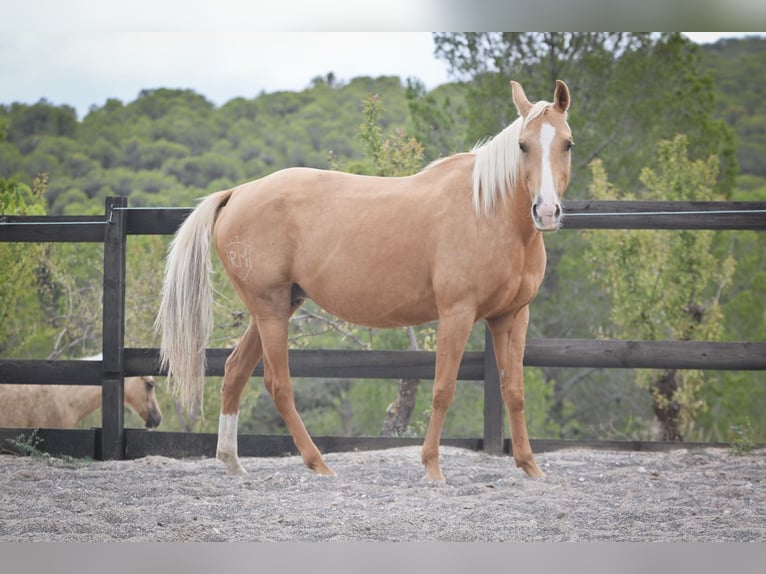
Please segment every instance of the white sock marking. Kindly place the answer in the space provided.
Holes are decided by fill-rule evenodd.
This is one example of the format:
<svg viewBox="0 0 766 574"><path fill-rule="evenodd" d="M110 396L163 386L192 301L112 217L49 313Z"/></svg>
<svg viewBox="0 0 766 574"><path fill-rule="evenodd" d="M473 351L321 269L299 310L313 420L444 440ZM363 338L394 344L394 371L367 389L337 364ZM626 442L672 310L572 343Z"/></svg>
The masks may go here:
<svg viewBox="0 0 766 574"><path fill-rule="evenodd" d="M233 414L221 414L219 418L219 424L217 448L218 452L232 455L237 459L237 440L238 418L238 412Z"/></svg>

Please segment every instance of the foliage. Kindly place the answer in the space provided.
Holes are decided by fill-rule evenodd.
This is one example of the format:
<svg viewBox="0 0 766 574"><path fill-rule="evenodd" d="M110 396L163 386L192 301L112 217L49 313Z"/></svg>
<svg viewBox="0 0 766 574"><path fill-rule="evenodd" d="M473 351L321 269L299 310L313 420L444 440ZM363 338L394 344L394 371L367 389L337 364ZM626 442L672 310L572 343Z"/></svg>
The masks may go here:
<svg viewBox="0 0 766 574"><path fill-rule="evenodd" d="M763 102L762 82L758 80L762 73L766 51L766 41L762 38L753 37L736 40L724 39L705 47L702 57L703 64L709 70L718 88L717 113L737 134L738 140L736 156L743 173L766 177L766 166L763 161L766 150L766 116L763 112Z"/></svg>
<svg viewBox="0 0 766 574"><path fill-rule="evenodd" d="M716 154L721 162L722 190L731 189L736 168L732 135L723 123L712 116L715 109L712 80L700 69L699 49L679 34L613 33L561 33L482 32L478 33L440 33L435 35L436 56L448 62L454 76L469 81L466 96L469 141L475 141L492 136L515 119L517 114L510 96L509 79L521 81L528 95L537 99L550 99L556 79L564 79L569 85L573 98L570 121L577 144L571 187L574 194L584 195L587 185L587 164L600 156L614 181L625 188L635 186L640 168L649 163L654 142L682 133L689 134L696 156Z"/></svg>
<svg viewBox="0 0 766 574"><path fill-rule="evenodd" d="M610 231L591 231L585 234L590 246L588 253L594 281L606 291L611 301L611 321L619 338L650 340L721 340L724 324L720 301L723 292L730 285L734 269L734 259L729 255L717 256L713 250L714 231L654 231L614 230ZM706 161L688 159L687 137L678 135L674 140L660 142L657 153L657 170L643 169L641 176L644 198L696 201L716 200L715 191L718 161L713 155ZM639 383L651 389L656 413L662 422L666 439L675 440L692 428L696 413L706 407L699 395L706 376L699 370L661 372L639 371ZM620 192L610 185L601 161L592 163L593 181L590 189L594 199L633 199L633 194Z"/></svg>
<svg viewBox="0 0 766 574"><path fill-rule="evenodd" d="M49 455L40 449L43 440L38 434L38 429L34 429L29 435L21 434L14 439L6 439L7 442L13 450L11 451L21 455L26 456L47 458Z"/></svg>
<svg viewBox="0 0 766 574"><path fill-rule="evenodd" d="M127 104L111 98L103 107L94 107L79 123L71 106L55 106L43 100L33 105L0 106L0 129L5 135L5 141L0 140L0 178L13 178L30 186L36 173L49 173L50 181L46 195L52 214L88 212L102 208L104 198L111 195L131 196L131 205L188 205L204 194L265 175L277 169L292 166L327 167L328 150L339 161L359 160L364 155L354 143L361 101L371 92L387 100L387 115L381 120L384 129L391 125L408 126L409 118L404 89L397 77L359 77L346 84L319 82L303 91L263 94L253 99L236 98L218 109L203 96L190 90L155 89L142 91L136 100Z"/></svg>
<svg viewBox="0 0 766 574"><path fill-rule="evenodd" d="M369 95L363 102L362 114L364 119L359 128L359 135L365 150L365 174L389 177L410 175L423 168L423 146L414 138L408 137L402 128L397 128L390 137L383 139L382 135L380 102L378 95Z"/></svg>
<svg viewBox="0 0 766 574"><path fill-rule="evenodd" d="M8 452L22 456L34 457L43 460L50 466L61 466L74 469L81 468L89 465L93 461L89 457L75 458L65 454L62 458L52 457L49 453L44 451L42 447L43 440L38 433L38 429L33 429L29 435L23 434L18 435L15 439L6 439L9 448L6 450L0 447L0 452Z"/></svg>
<svg viewBox="0 0 766 574"><path fill-rule="evenodd" d="M47 176L42 175L35 179L32 189L27 185L12 181L0 180L0 214L5 215L45 215L44 203L42 196L45 190Z"/></svg>
<svg viewBox="0 0 766 574"><path fill-rule="evenodd" d="M743 425L731 425L731 442L734 453L740 455L749 454L753 449L755 445L752 436L752 427L749 418L746 418Z"/></svg>
<svg viewBox="0 0 766 574"><path fill-rule="evenodd" d="M0 246L0 354L9 347L21 345L32 335L26 329L29 319L25 312L27 308L34 307L34 294L38 275L37 271L44 249L43 245L2 242ZM36 178L32 187L12 180L0 180L0 215L45 215L44 195L46 182L44 176Z"/></svg>
<svg viewBox="0 0 766 574"><path fill-rule="evenodd" d="M96 339L100 333L101 276L99 272L100 264L94 264L93 258L100 250L99 245L79 246L70 244L0 243L0 343L0 352L12 353L16 356L34 356L45 350L48 359L53 359L75 353L88 354L96 348ZM0 181L0 207L5 215L41 215L45 213L45 194L47 186L47 176L43 174L35 178L32 187L12 181Z"/></svg>
<svg viewBox="0 0 766 574"><path fill-rule="evenodd" d="M473 144L465 140L466 123L464 117L465 91L463 85L454 83L440 86L430 92L426 92L424 85L416 79L407 79L406 96L410 113L414 124L414 138L424 146L424 155L428 162L463 151Z"/></svg>

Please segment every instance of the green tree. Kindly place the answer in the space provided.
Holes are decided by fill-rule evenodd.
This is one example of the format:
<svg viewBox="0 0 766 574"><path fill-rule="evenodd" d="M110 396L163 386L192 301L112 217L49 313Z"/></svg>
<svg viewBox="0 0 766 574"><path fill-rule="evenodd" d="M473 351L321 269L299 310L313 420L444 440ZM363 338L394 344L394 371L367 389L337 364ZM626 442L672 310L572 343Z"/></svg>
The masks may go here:
<svg viewBox="0 0 766 574"><path fill-rule="evenodd" d="M431 92L427 92L423 83L416 79L411 78L407 80L406 93L409 109L414 125L414 137L423 144L426 161L432 161L464 150L468 147L465 140L465 122L463 118L463 108L465 99L464 86L460 84L450 84L438 87Z"/></svg>
<svg viewBox="0 0 766 574"><path fill-rule="evenodd" d="M55 106L43 99L34 105L12 104L9 124L6 136L8 140L20 145L27 151L35 147L38 139L42 135L70 137L75 137L78 127L77 117L75 109L70 106Z"/></svg>
<svg viewBox="0 0 766 574"><path fill-rule="evenodd" d="M423 153L423 145L414 138L409 137L403 129L397 128L388 138L383 138L383 131L381 125L381 109L378 95L370 95L365 99L362 110L363 120L359 127L359 136L364 146L366 162L364 165L366 174L388 177L411 175L424 167Z"/></svg>
<svg viewBox="0 0 766 574"><path fill-rule="evenodd" d="M637 185L640 168L649 163L655 142L682 133L689 135L694 155L701 158L715 153L719 159L721 178L718 183L724 193L731 190L736 172L733 135L723 122L714 118L715 105L712 78L701 70L699 48L678 33L649 34L596 32L592 33L498 33L438 33L434 35L436 56L447 61L454 76L469 83L466 101L469 140L473 141L492 136L516 118L516 112L510 97L509 79L522 82L528 94L550 94L556 78L566 80L574 96L570 120L577 143L572 182L573 190L584 192L587 186L585 169L592 159L600 157L613 180L625 187Z"/></svg>
<svg viewBox="0 0 766 574"><path fill-rule="evenodd" d="M80 357L94 353L99 346L101 323L101 276L100 247L96 245L21 243L1 242L0 247L0 353L15 357L38 357L42 355L49 359L64 357ZM43 175L36 178L31 188L21 183L0 181L0 213L16 215L45 215L45 195L47 178Z"/></svg>
<svg viewBox="0 0 766 574"><path fill-rule="evenodd" d="M737 157L742 173L766 177L766 167L762 159L766 153L766 115L763 111L762 77L761 72L766 64L766 40L762 37L735 39L723 39L711 45L703 46L701 63L703 68L711 73L717 88L716 116L724 120L738 134Z"/></svg>
<svg viewBox="0 0 766 574"><path fill-rule="evenodd" d="M766 251L766 234L762 231L735 231L727 233L718 243L717 252L731 250L737 262L732 284L722 298L725 321L725 339L732 341L766 341L766 307L763 303L766 299L766 266L764 258ZM718 372L717 379L703 389L703 398L710 409L697 417L697 440L731 441L737 429L748 429L751 439L757 443L766 443L766 419L763 415L766 410L766 373L762 371L746 372L742 371ZM738 188L731 199L735 201L766 201L766 180L750 175L738 177Z"/></svg>
<svg viewBox="0 0 766 574"><path fill-rule="evenodd" d="M724 320L720 303L721 295L730 284L735 264L729 254L717 255L714 251L714 231L671 231L598 230L585 233L590 248L587 253L595 282L608 293L611 303L611 330L620 338L651 340L720 340L723 336ZM715 191L718 168L717 158L712 156L705 161L689 159L687 137L678 136L671 141L663 141L658 145L656 169L646 168L641 172L642 196L648 199L700 201L719 199ZM674 369L659 372L652 370L639 371L637 382L651 391L654 412L661 425L663 440L682 440L684 434L692 428L696 414L705 408L700 392L707 378L705 372L694 370L679 371ZM634 194L621 192L610 184L602 163L597 160L592 165L593 180L590 189L593 199L634 199Z"/></svg>
<svg viewBox="0 0 766 574"><path fill-rule="evenodd" d="M9 349L23 346L27 333L25 328L29 320L27 313L28 307L33 304L36 281L35 269L40 261L43 250L42 245L34 244L0 242L0 353L5 354ZM45 215L44 195L45 189L45 178L40 176L32 187L9 180L0 180L0 215Z"/></svg>

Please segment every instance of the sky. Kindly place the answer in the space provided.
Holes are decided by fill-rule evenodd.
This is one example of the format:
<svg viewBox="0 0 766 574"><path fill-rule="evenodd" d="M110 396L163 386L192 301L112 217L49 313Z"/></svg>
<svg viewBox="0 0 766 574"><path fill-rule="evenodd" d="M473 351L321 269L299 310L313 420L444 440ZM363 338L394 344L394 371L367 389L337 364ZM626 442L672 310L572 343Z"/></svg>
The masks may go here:
<svg viewBox="0 0 766 574"><path fill-rule="evenodd" d="M219 106L236 97L256 97L259 93L283 90L299 91L309 86L313 78L331 73L342 82L361 76L395 75L403 79L417 77L429 90L449 80L447 63L435 57L431 32L374 30L403 28L401 21L387 25L386 13L367 12L365 22L350 20L346 28L367 30L363 32L336 31L308 32L249 30L258 20L259 12L245 8L239 21L202 8L208 5L192 0L179 5L176 0L154 1L161 9L149 20L132 11L101 14L91 0L28 0L5 5L4 14L11 21L0 36L0 104L22 103L31 104L43 99L53 104L73 106L82 119L92 106L103 106L110 97L126 103L134 100L141 90L159 88L193 89ZM688 33L695 42L706 42L742 33ZM310 29L310 18L293 16L291 29ZM419 7L429 0L388 0L388 8L402 2ZM282 0L299 12L304 0ZM190 19L182 6L199 8ZM424 23L415 10L413 23ZM44 6L47 19L36 16ZM149 4L148 0L133 0L133 4Z"/></svg>
<svg viewBox="0 0 766 574"><path fill-rule="evenodd" d="M33 103L43 98L55 104L69 104L76 108L80 117L93 105L102 106L108 98L116 98L126 103L135 99L141 90L163 87L193 89L219 106L236 97L256 97L261 91L301 90L309 86L313 78L332 72L338 80L347 81L358 76L396 75L402 78L417 77L430 89L448 80L447 65L433 56L433 41L430 33L351 33L213 32L204 34L204 39L197 32L108 32L73 37L41 39L20 34L13 43L5 42L0 49L0 104L15 102Z"/></svg>

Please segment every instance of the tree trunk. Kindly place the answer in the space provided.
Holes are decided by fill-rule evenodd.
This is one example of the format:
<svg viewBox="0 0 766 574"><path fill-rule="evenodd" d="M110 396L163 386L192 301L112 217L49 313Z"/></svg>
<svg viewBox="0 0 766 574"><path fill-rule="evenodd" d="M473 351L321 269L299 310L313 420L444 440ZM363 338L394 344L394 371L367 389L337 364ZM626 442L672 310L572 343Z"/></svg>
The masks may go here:
<svg viewBox="0 0 766 574"><path fill-rule="evenodd" d="M652 382L651 390L653 398L653 409L655 414L661 425L662 431L662 440L667 441L677 441L679 442L683 440L679 427L679 421L680 405L674 398L674 394L678 388L677 371L673 369L665 371Z"/></svg>
<svg viewBox="0 0 766 574"><path fill-rule="evenodd" d="M662 440L681 442L683 438L679 426L679 418L681 406L674 397L676 392L679 388L679 382L677 378L677 370L671 369L665 371L654 380L651 387L653 399L653 410L662 427ZM691 301L683 310L692 318L687 328L687 334L680 340L691 340L696 328L702 324L706 311L704 307L694 302L695 297L692 292Z"/></svg>
<svg viewBox="0 0 766 574"><path fill-rule="evenodd" d="M381 432L381 436L400 436L407 431L412 413L414 409L418 387L420 379L400 379L399 386L396 400L387 408ZM419 348L413 327L408 327L407 331L409 339L409 350L419 351Z"/></svg>
<svg viewBox="0 0 766 574"><path fill-rule="evenodd" d="M381 432L381 436L401 436L407 431L412 413L414 409L419 379L401 379L396 400L387 409Z"/></svg>

